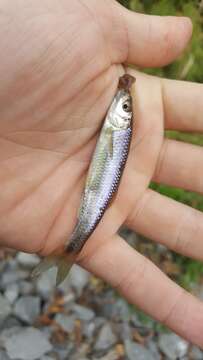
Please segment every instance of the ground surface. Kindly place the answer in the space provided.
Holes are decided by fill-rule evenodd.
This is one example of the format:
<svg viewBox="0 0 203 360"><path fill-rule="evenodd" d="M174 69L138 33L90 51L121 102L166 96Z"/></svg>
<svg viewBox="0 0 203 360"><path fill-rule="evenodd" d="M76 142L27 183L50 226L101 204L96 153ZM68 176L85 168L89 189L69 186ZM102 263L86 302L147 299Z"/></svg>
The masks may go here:
<svg viewBox="0 0 203 360"><path fill-rule="evenodd" d="M171 359L203 359L203 352L172 333L167 333L161 326L146 318L129 305L105 284L77 266L73 268L69 277L57 291L54 285L54 271L49 271L36 280L31 280L30 276L31 270L38 262L38 258L32 255L27 255L23 253L13 254L7 254L7 259L2 252L0 287L0 360L14 359L19 360L85 360L89 359L116 360L148 360ZM128 234L130 242L137 242L137 237ZM157 251L163 253L165 249L161 248Z"/></svg>

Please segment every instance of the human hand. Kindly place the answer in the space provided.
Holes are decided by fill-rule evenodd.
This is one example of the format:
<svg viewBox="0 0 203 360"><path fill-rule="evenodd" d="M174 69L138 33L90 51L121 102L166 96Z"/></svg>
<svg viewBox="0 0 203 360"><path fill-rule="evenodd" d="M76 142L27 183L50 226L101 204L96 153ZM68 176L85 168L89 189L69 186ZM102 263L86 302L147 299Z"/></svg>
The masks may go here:
<svg viewBox="0 0 203 360"><path fill-rule="evenodd" d="M73 229L87 170L102 120L116 90L119 77L124 71L120 63L131 63L141 66L160 66L168 63L178 56L187 44L191 34L191 24L186 18L163 18L134 14L123 8L114 1L76 0L72 3L62 0L27 1L23 0L10 3L0 0L2 57L0 65L0 142L1 152L0 183L1 187L0 206L0 236L2 245L29 252L35 252L46 255L65 242ZM203 304L181 289L164 275L148 260L134 250L116 234L122 223L178 252L202 260L202 213L157 194L147 188L151 179L201 192L202 148L169 140L163 139L164 128L202 132L203 128L201 124L202 102L202 85L158 79L130 70L136 78L135 121L132 144L126 168L115 200L78 257L78 263L110 283L130 301L189 340L203 347Z"/></svg>

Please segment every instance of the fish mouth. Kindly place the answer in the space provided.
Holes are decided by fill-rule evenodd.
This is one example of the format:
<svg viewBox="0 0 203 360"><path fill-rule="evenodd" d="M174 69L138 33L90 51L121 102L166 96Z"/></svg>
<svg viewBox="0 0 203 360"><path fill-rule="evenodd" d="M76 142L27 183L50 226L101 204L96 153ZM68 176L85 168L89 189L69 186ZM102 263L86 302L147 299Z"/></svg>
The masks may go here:
<svg viewBox="0 0 203 360"><path fill-rule="evenodd" d="M125 74L119 78L119 82L118 87L120 89L122 89L128 92L131 90L132 85L136 82L136 78L129 74Z"/></svg>

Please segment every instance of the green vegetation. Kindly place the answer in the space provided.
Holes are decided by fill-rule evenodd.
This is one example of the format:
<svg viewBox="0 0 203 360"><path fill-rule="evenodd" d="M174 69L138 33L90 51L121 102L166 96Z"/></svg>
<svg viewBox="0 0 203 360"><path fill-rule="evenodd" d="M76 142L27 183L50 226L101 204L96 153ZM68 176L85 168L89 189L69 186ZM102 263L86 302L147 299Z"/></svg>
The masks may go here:
<svg viewBox="0 0 203 360"><path fill-rule="evenodd" d="M158 69L146 69L145 71L152 74L156 74L160 76L165 76L170 78L183 79L191 81L202 82L203 78L203 26L201 8L198 1L194 0L159 0L155 1L149 0L120 0L119 2L130 9L135 11L142 12L149 14L160 15L181 15L188 16L192 19L194 28L192 40L186 52L182 57L172 64L164 68Z"/></svg>
<svg viewBox="0 0 203 360"><path fill-rule="evenodd" d="M120 3L132 10L149 14L160 15L180 15L189 16L193 22L194 30L192 40L184 55L172 64L163 68L155 69L143 69L147 73L170 78L199 82L203 83L203 0L201 6L199 1L193 0L158 0L154 1L150 0L119 0ZM178 265L179 271L175 276L168 274L170 276L187 289L191 289L196 282L203 278L203 264L199 262L188 259L176 254L172 254L171 262ZM203 211L203 196L181 189L171 187L160 184L153 184L150 186L157 191L174 199L181 202ZM180 141L188 142L202 146L203 144L203 135L197 134L189 134L172 131L166 131L166 137L174 138Z"/></svg>

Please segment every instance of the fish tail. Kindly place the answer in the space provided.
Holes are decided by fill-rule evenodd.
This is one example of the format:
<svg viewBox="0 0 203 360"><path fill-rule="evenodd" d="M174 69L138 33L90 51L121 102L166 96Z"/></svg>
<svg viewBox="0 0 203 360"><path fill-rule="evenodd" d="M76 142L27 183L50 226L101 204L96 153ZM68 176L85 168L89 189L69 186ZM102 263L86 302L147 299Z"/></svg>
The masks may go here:
<svg viewBox="0 0 203 360"><path fill-rule="evenodd" d="M57 286L61 284L65 279L74 263L75 258L72 254L68 254L64 253L63 255L55 256L49 256L41 260L41 261L33 271L31 275L33 277L37 277L46 271L53 267L57 267L56 284Z"/></svg>

